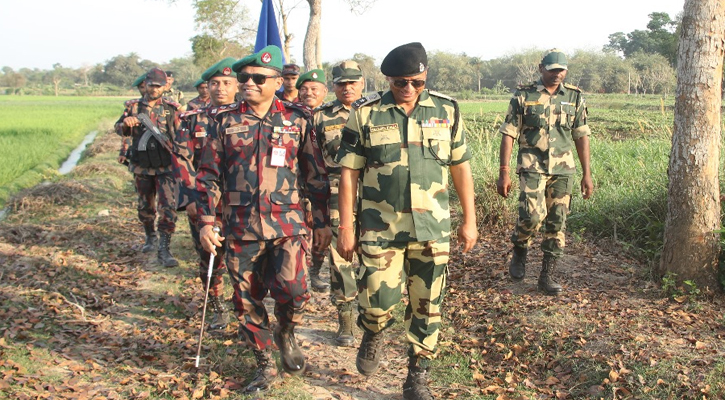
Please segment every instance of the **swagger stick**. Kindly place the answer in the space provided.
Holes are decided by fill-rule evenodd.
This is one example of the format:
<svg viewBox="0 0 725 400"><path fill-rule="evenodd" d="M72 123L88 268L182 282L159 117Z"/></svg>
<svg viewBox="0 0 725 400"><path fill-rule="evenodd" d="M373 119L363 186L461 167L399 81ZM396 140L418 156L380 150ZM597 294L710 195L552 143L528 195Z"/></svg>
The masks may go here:
<svg viewBox="0 0 725 400"><path fill-rule="evenodd" d="M215 256L213 253L210 253L207 276L206 288L205 293L200 332L198 341L198 345L197 352L195 360L195 367L198 368L199 366L200 356L202 343L202 339L204 331L205 323L205 318L209 292ZM220 232L220 228L215 226L213 230L216 236Z"/></svg>

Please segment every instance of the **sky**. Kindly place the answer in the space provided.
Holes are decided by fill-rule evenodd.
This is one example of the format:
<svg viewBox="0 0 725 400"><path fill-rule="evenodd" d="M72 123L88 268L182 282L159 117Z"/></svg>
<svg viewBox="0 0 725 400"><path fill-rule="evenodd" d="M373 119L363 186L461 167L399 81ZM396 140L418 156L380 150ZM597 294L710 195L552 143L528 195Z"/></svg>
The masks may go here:
<svg viewBox="0 0 725 400"><path fill-rule="evenodd" d="M366 11L359 15L354 14L345 0L322 0L322 59L326 62L340 61L359 53L372 55L379 63L392 48L410 42L421 42L428 51L442 51L467 54L487 60L534 48L543 50L556 47L568 52L579 50L600 51L611 33L645 29L651 12L666 12L673 18L682 11L685 0L593 0L548 2L537 0L498 1L476 0L378 0ZM56 63L72 68L103 63L117 55L135 52L142 58L161 63L191 54L190 38L197 34L194 24L194 11L189 0L34 0L30 1L0 0L0 67L49 69ZM309 6L305 0L285 0L289 4L297 4L290 14L289 28L295 36L292 43L292 59L302 65L302 49L309 13ZM249 11L250 19L257 22L261 8L261 1L243 0Z"/></svg>

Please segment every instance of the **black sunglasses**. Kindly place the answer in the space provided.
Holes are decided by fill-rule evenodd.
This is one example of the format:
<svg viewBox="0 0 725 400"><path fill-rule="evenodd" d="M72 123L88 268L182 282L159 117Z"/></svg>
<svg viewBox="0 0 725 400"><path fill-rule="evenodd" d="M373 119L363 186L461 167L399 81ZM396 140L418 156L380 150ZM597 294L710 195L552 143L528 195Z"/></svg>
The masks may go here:
<svg viewBox="0 0 725 400"><path fill-rule="evenodd" d="M237 79L240 83L244 83L248 82L250 77L255 84L260 85L264 84L268 78L278 78L280 75L267 75L254 73L250 74L250 73L243 72L237 74Z"/></svg>
<svg viewBox="0 0 725 400"><path fill-rule="evenodd" d="M413 80L399 79L395 79L392 84L396 87L400 88L404 88L410 83L415 89L420 88L424 86L426 82L425 80Z"/></svg>

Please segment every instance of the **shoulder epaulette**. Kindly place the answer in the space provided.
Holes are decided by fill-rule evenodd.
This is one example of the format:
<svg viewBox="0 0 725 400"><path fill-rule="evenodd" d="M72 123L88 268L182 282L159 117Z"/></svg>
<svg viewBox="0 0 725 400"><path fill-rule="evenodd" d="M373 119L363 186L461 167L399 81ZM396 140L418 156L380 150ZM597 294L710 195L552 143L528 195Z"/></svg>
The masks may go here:
<svg viewBox="0 0 725 400"><path fill-rule="evenodd" d="M177 102L170 98L166 97L162 97L162 101L167 104L173 107L178 110L179 109L182 107L180 103Z"/></svg>
<svg viewBox="0 0 725 400"><path fill-rule="evenodd" d="M331 107L334 103L334 101L330 101L328 102L323 104L314 109L315 113L316 111Z"/></svg>
<svg viewBox="0 0 725 400"><path fill-rule="evenodd" d="M517 85L517 90L523 90L532 89L536 87L536 83L531 83L527 84L523 84Z"/></svg>
<svg viewBox="0 0 725 400"><path fill-rule="evenodd" d="M382 97L382 92L378 92L365 96L359 99L352 103L352 107L355 109L359 109L359 108L373 103L379 101Z"/></svg>
<svg viewBox="0 0 725 400"><path fill-rule="evenodd" d="M456 99L452 97L435 91L429 90L428 93L433 96L442 98L448 100L452 102L457 103L457 101Z"/></svg>
<svg viewBox="0 0 725 400"><path fill-rule="evenodd" d="M239 106L239 102L235 102L230 104L213 107L204 108L200 109L206 111L208 116L212 117L216 117L218 115L228 111L237 109Z"/></svg>
<svg viewBox="0 0 725 400"><path fill-rule="evenodd" d="M129 107L136 103L140 102L140 99L130 99L132 100L127 100L124 104L125 107Z"/></svg>
<svg viewBox="0 0 725 400"><path fill-rule="evenodd" d="M181 119L187 118L193 115L201 114L202 113L206 111L206 109L202 107L203 108L199 108L191 110L186 111L180 114L179 117Z"/></svg>
<svg viewBox="0 0 725 400"><path fill-rule="evenodd" d="M282 100L282 102L285 107L286 108L290 108L302 111L305 116L308 117L312 117L313 113L313 110L301 103L291 102L287 102L289 101Z"/></svg>
<svg viewBox="0 0 725 400"><path fill-rule="evenodd" d="M563 84L565 88L579 92L582 92L582 90L578 87L574 85L572 85L568 83L565 83Z"/></svg>

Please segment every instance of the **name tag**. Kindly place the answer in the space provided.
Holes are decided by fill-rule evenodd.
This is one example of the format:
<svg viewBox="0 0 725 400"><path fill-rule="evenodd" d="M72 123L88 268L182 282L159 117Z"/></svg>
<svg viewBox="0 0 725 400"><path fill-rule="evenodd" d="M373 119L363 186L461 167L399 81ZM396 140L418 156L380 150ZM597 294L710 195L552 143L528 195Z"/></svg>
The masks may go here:
<svg viewBox="0 0 725 400"><path fill-rule="evenodd" d="M326 132L334 130L339 130L343 128L344 128L345 124L336 124L338 125L334 125L326 126L324 128L324 132Z"/></svg>
<svg viewBox="0 0 725 400"><path fill-rule="evenodd" d="M236 126L231 126L225 129L225 134L230 134L245 133L249 131L249 126L247 125L234 125Z"/></svg>
<svg viewBox="0 0 725 400"><path fill-rule="evenodd" d="M375 126L370 126L370 134L375 133L383 131L398 130L398 125L399 124L396 123L392 124L383 125Z"/></svg>
<svg viewBox="0 0 725 400"><path fill-rule="evenodd" d="M207 136L207 132L204 130L199 131L195 132L195 137L198 138L206 137Z"/></svg>
<svg viewBox="0 0 725 400"><path fill-rule="evenodd" d="M285 165L286 153L287 148L279 146L273 146L272 149L270 165L276 167L282 167Z"/></svg>

